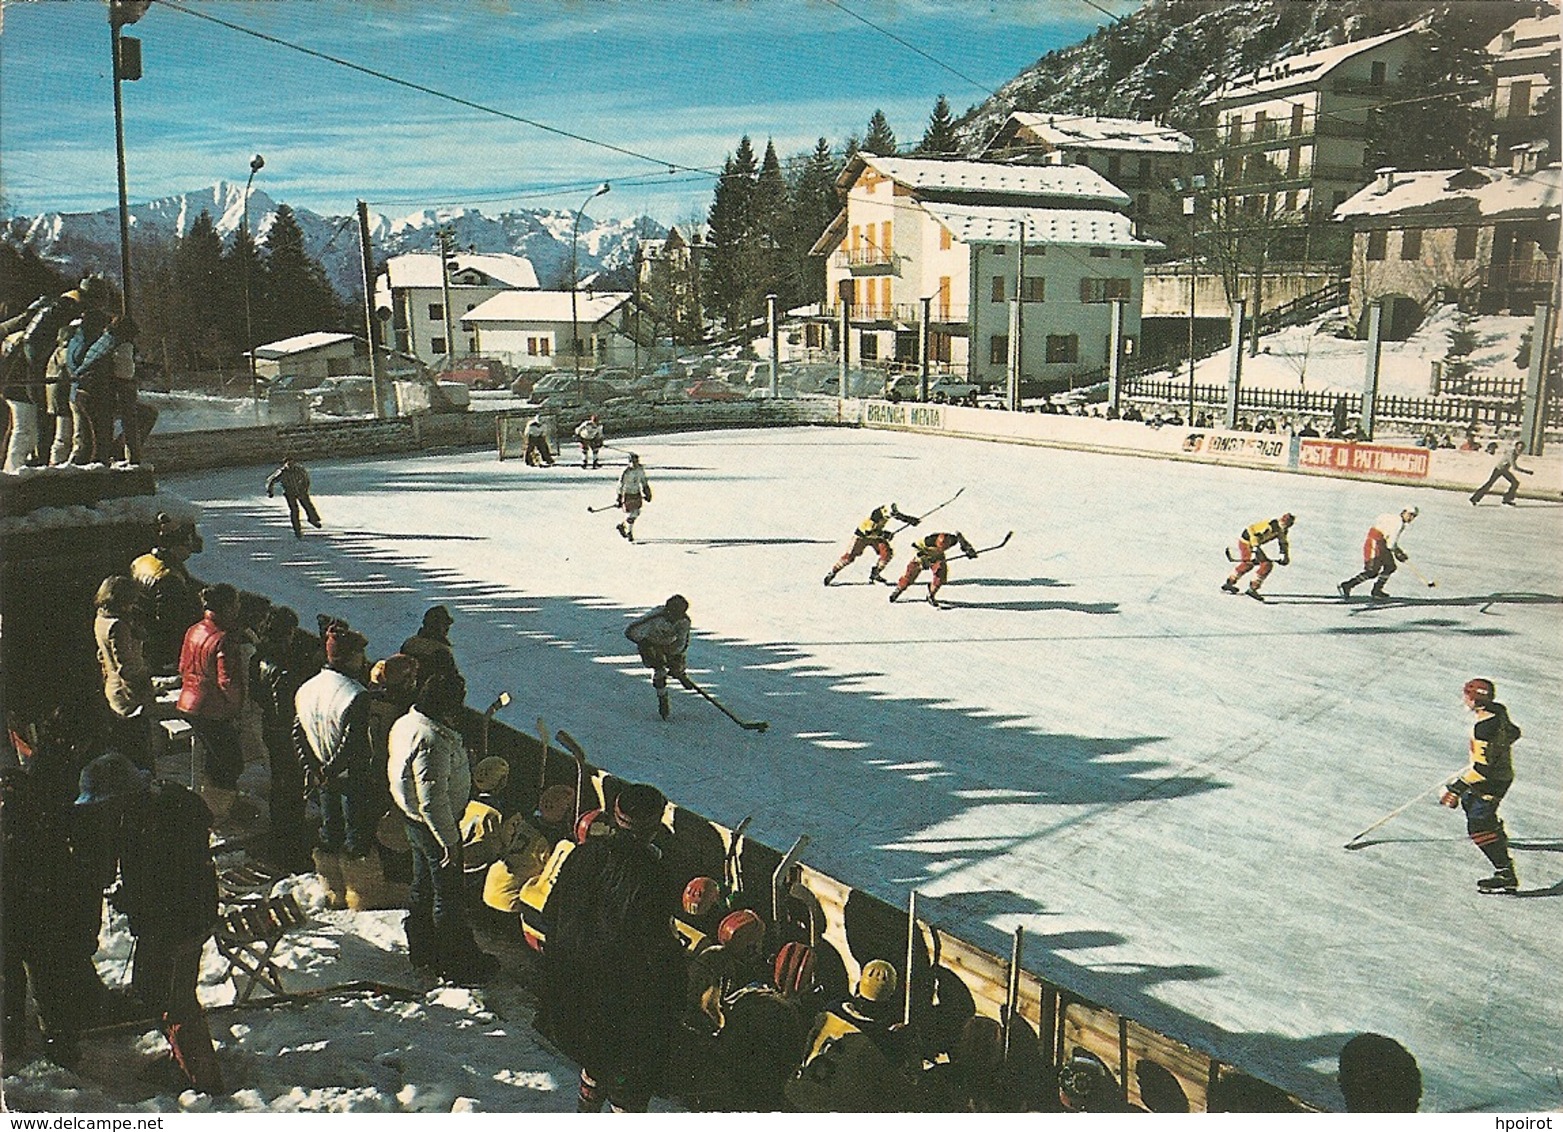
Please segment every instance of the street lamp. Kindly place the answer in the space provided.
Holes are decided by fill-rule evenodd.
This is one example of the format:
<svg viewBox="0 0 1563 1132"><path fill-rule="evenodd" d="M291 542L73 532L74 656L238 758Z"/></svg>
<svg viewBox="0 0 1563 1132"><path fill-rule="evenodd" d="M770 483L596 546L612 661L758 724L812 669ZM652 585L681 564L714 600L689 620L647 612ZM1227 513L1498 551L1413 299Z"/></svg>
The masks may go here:
<svg viewBox="0 0 1563 1132"><path fill-rule="evenodd" d="M1200 174L1192 174L1187 184L1180 178L1174 178L1172 184L1174 191L1183 195L1183 209L1189 220L1189 240L1187 250L1189 265L1189 303L1187 337L1189 376L1188 411L1187 423L1192 427L1195 414L1195 347L1197 264L1195 254L1197 211L1197 193L1206 188L1206 178Z"/></svg>
<svg viewBox="0 0 1563 1132"><path fill-rule="evenodd" d="M249 234L248 205L254 177L265 165L262 155L256 154L251 160L244 194L241 228L244 237L243 260L243 279L245 322L245 336L248 350L252 397L258 424L261 418L254 339L252 325L250 265L253 252Z"/></svg>
<svg viewBox="0 0 1563 1132"><path fill-rule="evenodd" d="M572 353L574 357L574 368L577 381L577 397L584 403L584 399L581 375L581 354L578 324L577 291L578 281L578 235L581 218L585 208L593 199L610 191L610 184L604 181L588 195L576 212L572 233L570 286L572 325Z"/></svg>

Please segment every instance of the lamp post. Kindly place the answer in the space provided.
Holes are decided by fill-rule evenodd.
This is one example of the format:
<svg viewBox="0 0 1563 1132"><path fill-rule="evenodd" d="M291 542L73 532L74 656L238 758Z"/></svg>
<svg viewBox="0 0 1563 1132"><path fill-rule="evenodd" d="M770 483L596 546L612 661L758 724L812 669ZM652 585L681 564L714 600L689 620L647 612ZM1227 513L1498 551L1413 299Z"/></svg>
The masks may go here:
<svg viewBox="0 0 1563 1132"><path fill-rule="evenodd" d="M576 212L572 232L570 287L572 326L572 350L577 387L577 398L584 402L581 372L581 354L578 323L577 291L578 283L578 235L581 218L585 208L593 199L610 191L610 184L604 181L588 195Z"/></svg>
<svg viewBox="0 0 1563 1132"><path fill-rule="evenodd" d="M1187 423L1192 426L1195 414L1195 348L1197 263L1195 255L1197 208L1197 198L1195 194L1206 187L1204 175L1192 174L1187 184L1180 178L1175 178L1172 183L1175 192L1184 193L1183 210L1189 221L1189 240L1187 250L1189 265L1189 304L1187 338L1189 377L1188 410Z"/></svg>
<svg viewBox="0 0 1563 1132"><path fill-rule="evenodd" d="M248 207L251 190L255 176L265 165L262 155L257 154L251 159L243 200L241 228L246 246L243 250L243 278L245 325L245 336L249 359L252 398L258 424L261 416L258 388L258 381L252 321L250 262L253 257L253 245L250 239L248 215Z"/></svg>

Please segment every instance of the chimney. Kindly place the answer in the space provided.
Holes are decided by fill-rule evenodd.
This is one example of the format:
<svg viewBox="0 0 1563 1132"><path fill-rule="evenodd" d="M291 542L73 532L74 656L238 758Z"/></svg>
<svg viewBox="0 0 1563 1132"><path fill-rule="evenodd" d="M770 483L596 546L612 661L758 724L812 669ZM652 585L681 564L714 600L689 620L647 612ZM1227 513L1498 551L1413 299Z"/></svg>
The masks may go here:
<svg viewBox="0 0 1563 1132"><path fill-rule="evenodd" d="M1391 191L1395 186L1395 180L1394 175L1396 171L1394 167L1382 167L1375 170L1376 180L1374 190L1376 194L1383 195Z"/></svg>
<svg viewBox="0 0 1563 1132"><path fill-rule="evenodd" d="M1528 174L1535 173L1539 166L1540 149L1536 146L1528 143L1511 147L1511 172L1518 174Z"/></svg>

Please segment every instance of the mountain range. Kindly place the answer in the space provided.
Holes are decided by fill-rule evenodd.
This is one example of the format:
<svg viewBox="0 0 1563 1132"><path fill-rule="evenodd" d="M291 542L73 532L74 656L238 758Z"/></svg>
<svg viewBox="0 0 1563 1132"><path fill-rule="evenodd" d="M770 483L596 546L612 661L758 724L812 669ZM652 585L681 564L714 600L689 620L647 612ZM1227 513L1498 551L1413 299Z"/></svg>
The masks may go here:
<svg viewBox="0 0 1563 1132"><path fill-rule="evenodd" d="M490 217L475 209L428 209L396 217L370 213L370 237L376 264L395 254L438 251L437 231L449 227L458 249L487 253L509 252L529 259L543 287L566 286L575 213L555 210L513 210ZM2 221L5 241L26 248L71 273L100 272L117 280L120 272L118 211L110 209L78 213L49 212ZM210 187L129 206L132 241L170 241L186 235L203 210L209 213L219 234L227 239L240 230L245 218L244 186L220 181ZM344 297L363 294L361 257L356 216L324 216L303 208L293 210L304 236L306 249L322 263L335 289ZM622 271L630 266L639 240L666 235L665 229L647 217L630 220L598 219L586 214L581 221L578 258L581 275ZM249 193L248 221L262 247L278 206L276 200L257 188Z"/></svg>

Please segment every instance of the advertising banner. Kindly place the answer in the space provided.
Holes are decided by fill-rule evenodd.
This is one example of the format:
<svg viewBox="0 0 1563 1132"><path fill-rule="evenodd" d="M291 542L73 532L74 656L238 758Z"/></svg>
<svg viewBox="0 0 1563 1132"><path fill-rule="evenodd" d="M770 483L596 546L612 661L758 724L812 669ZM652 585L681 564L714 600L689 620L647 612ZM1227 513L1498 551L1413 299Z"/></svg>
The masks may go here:
<svg viewBox="0 0 1563 1132"><path fill-rule="evenodd" d="M1194 457L1224 463L1285 467L1290 465L1290 438L1282 435L1227 432L1196 432L1187 434L1183 443L1183 452Z"/></svg>
<svg viewBox="0 0 1563 1132"><path fill-rule="evenodd" d="M1420 448L1315 439L1304 439L1300 443L1297 467L1301 469L1340 475L1356 475L1425 481L1429 473L1430 451Z"/></svg>

